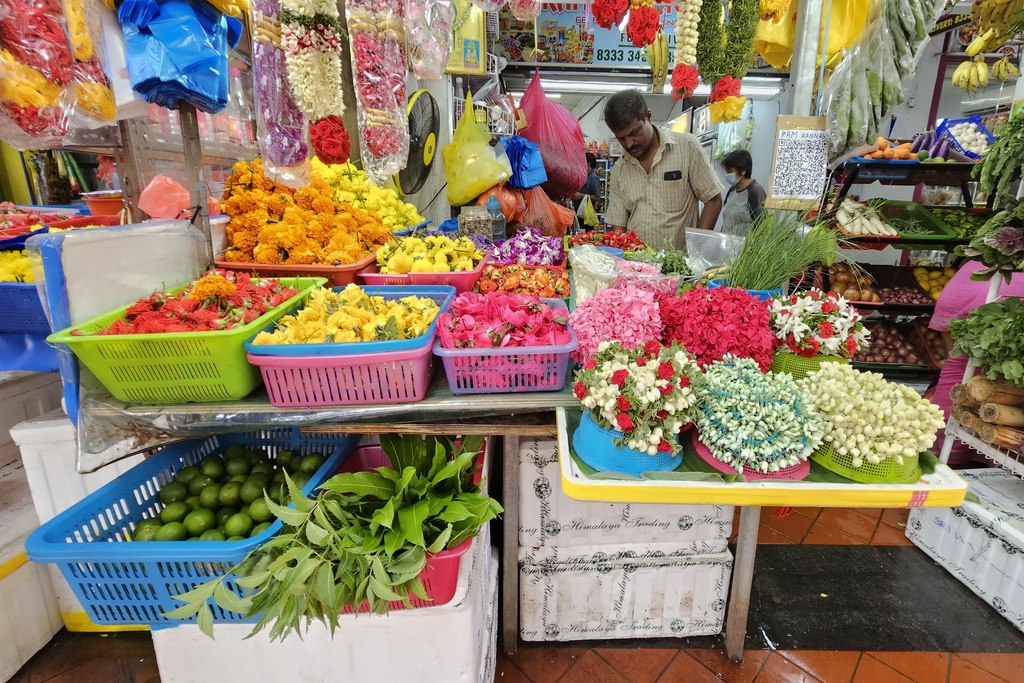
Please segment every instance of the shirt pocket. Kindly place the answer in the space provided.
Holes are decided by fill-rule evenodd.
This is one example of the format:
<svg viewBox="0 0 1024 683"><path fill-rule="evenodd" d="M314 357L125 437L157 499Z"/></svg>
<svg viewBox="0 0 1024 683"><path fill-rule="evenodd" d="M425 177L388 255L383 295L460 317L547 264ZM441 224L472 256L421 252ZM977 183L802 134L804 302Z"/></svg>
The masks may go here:
<svg viewBox="0 0 1024 683"><path fill-rule="evenodd" d="M653 188L655 195L659 198L661 206L664 210L672 212L684 210L688 204L687 195L692 193L688 185L685 174L680 178L671 180L665 180L664 177L653 180Z"/></svg>

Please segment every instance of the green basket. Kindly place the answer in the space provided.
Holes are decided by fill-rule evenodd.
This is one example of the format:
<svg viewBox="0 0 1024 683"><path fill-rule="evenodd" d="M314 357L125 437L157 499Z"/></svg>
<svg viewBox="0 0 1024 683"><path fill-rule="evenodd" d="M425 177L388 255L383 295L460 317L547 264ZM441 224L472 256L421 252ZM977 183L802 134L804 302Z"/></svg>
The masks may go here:
<svg viewBox="0 0 1024 683"><path fill-rule="evenodd" d="M242 399L262 383L259 369L249 364L244 343L267 325L295 309L317 288L327 281L323 278L281 278L280 283L300 291L297 295L246 325L231 330L182 333L116 335L72 335L73 330L93 333L106 328L125 316L125 307L53 334L46 339L50 343L68 345L78 358L116 398L129 403L163 404L183 402L209 402ZM175 293L184 289L185 285L169 291Z"/></svg>
<svg viewBox="0 0 1024 683"><path fill-rule="evenodd" d="M911 458L904 458L904 464L900 466L894 458L886 458L881 463L875 464L866 461L858 468L852 467L852 455L840 455L832 444L826 442L811 456L811 460L828 470L846 478L862 483L905 484L914 483L920 479L922 472L916 455Z"/></svg>
<svg viewBox="0 0 1024 683"><path fill-rule="evenodd" d="M790 373L796 380L805 377L810 373L817 371L824 362L850 363L847 359L835 356L817 355L810 357L806 357L787 351L777 351L774 355L770 370L776 373L781 372Z"/></svg>

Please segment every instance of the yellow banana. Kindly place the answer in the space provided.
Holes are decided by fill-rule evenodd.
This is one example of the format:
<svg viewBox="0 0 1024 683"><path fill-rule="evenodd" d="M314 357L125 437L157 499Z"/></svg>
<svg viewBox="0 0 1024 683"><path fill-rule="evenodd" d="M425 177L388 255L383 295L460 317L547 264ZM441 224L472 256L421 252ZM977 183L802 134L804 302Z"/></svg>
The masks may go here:
<svg viewBox="0 0 1024 683"><path fill-rule="evenodd" d="M989 82L989 68L987 62L985 62L983 58L978 58L976 62L976 71L979 87L986 87Z"/></svg>
<svg viewBox="0 0 1024 683"><path fill-rule="evenodd" d="M986 32L974 38L965 50L966 54L973 57L981 53L990 39L995 35L995 31L993 28L989 28Z"/></svg>

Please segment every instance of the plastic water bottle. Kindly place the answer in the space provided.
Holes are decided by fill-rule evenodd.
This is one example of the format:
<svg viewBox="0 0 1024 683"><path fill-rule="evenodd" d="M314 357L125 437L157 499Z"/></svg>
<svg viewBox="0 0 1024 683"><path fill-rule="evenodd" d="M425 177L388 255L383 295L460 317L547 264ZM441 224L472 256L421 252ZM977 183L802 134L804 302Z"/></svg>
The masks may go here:
<svg viewBox="0 0 1024 683"><path fill-rule="evenodd" d="M486 204L486 208L491 219L492 233L492 240L497 241L505 239L506 233L506 218L495 195L491 194Z"/></svg>

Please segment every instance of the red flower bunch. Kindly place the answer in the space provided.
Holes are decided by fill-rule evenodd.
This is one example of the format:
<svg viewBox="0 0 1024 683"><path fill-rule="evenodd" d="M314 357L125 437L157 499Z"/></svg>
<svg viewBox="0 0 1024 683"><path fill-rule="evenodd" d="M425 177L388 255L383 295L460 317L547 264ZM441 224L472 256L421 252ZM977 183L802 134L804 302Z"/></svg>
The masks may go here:
<svg viewBox="0 0 1024 683"><path fill-rule="evenodd" d="M368 125L362 129L362 140L373 156L377 158L400 153L403 145L405 130L394 126L382 125L378 126Z"/></svg>
<svg viewBox="0 0 1024 683"><path fill-rule="evenodd" d="M677 297L662 293L657 296L663 324L663 340L667 343L679 342L696 359L699 366L703 368L729 354L754 359L764 373L770 368L775 341L770 325L770 311L768 302L758 300L742 289L730 288L713 289L697 288Z"/></svg>
<svg viewBox="0 0 1024 683"><path fill-rule="evenodd" d="M628 0L595 0L592 6L592 12L596 24L601 27L606 29L610 29L617 26L621 21L629 6Z"/></svg>
<svg viewBox="0 0 1024 683"><path fill-rule="evenodd" d="M576 246L587 244L617 248L626 251L644 250L647 246L638 236L634 230L623 233L610 231L605 232L589 231L569 237L569 246Z"/></svg>
<svg viewBox="0 0 1024 683"><path fill-rule="evenodd" d="M124 316L98 335L145 334L228 330L254 321L269 310L282 304L297 294L296 290L283 286L276 280L255 280L245 273L225 271L212 271L176 294L156 293L128 307Z"/></svg>
<svg viewBox="0 0 1024 683"><path fill-rule="evenodd" d="M709 102L713 103L721 101L733 96L737 97L740 96L741 86L741 81L730 75L726 75L718 80L712 87Z"/></svg>
<svg viewBox="0 0 1024 683"><path fill-rule="evenodd" d="M657 10L652 6L639 6L631 9L626 29L626 35L635 47L643 47L653 44L660 27L660 16Z"/></svg>
<svg viewBox="0 0 1024 683"><path fill-rule="evenodd" d="M672 96L676 100L691 98L698 84L698 70L696 66L687 64L677 64L673 71L671 80L672 90Z"/></svg>
<svg viewBox="0 0 1024 683"><path fill-rule="evenodd" d="M350 156L351 144L349 136L340 117L331 115L320 119L311 125L309 130L310 142L318 158L326 164L341 164L347 162Z"/></svg>
<svg viewBox="0 0 1024 683"><path fill-rule="evenodd" d="M372 33L359 33L352 36L351 40L354 62L355 85L359 99L364 109L375 109L385 111L394 111L399 104L404 107L405 100L407 67L403 45L395 40L382 40Z"/></svg>
<svg viewBox="0 0 1024 683"><path fill-rule="evenodd" d="M442 347L447 349L462 348L493 348L555 346L568 343L571 339L567 326L568 311L564 308L555 309L541 302L537 297L507 294L503 292L484 294L466 292L459 295L452 304L449 310L439 316L437 328Z"/></svg>

